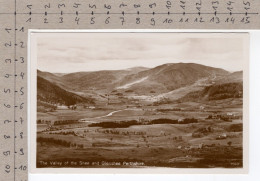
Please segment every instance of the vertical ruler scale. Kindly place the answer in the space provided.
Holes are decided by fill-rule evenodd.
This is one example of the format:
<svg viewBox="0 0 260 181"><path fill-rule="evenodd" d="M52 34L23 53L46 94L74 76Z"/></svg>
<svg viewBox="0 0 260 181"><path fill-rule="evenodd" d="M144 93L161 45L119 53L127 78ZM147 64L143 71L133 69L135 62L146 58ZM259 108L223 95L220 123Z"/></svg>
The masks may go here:
<svg viewBox="0 0 260 181"><path fill-rule="evenodd" d="M26 103L27 97L26 93L27 85L27 72L26 74L27 66L27 48L26 50L27 44L27 30L19 19L20 15L19 16L20 11L19 6L20 8L19 0L15 0L15 57L15 61L16 83L16 92L15 97L16 95L15 124L15 133L16 137L15 142L15 180L20 181L27 181L27 177L28 167L26 160L27 160L27 117L26 113L27 109L27 101Z"/></svg>
<svg viewBox="0 0 260 181"><path fill-rule="evenodd" d="M17 99L16 93L17 95L17 85L16 87L17 79L17 74L16 69L17 65L16 56L17 46L16 31L17 15L17 11L16 0L14 0L14 89L13 87L14 93L14 131L13 129L14 137L14 147L13 151L14 159L14 180L16 180L16 173L17 169L16 162L17 157L16 144L17 141L16 140L17 138L16 133L16 129L17 117L16 119L17 107L18 107L17 104L16 97Z"/></svg>
<svg viewBox="0 0 260 181"><path fill-rule="evenodd" d="M15 180L15 162L14 149L15 151L14 138L15 140L14 131L15 122L14 119L14 111L15 103L14 105L15 96L15 92L14 88L15 84L15 76L14 67L15 63L14 56L14 31L15 27L14 22L14 13L15 11L14 6L14 2L10 1L6 2L1 2L0 10L1 14L0 16L1 20L0 29L1 34L0 39L0 43L1 71L1 85L0 83L1 91L0 95L1 97L1 105L0 109L1 113L0 141L1 147L0 146L1 155L0 153L1 167L1 174L0 179L1 181L8 180Z"/></svg>
<svg viewBox="0 0 260 181"><path fill-rule="evenodd" d="M222 0L135 0L129 1L109 0L105 1L99 0L9 0L0 0L0 108L0 164L0 181L27 181L27 174L28 170L27 159L28 155L27 144L27 125L29 120L27 120L27 71L27 38L28 29L118 29L154 29L158 28L185 29L260 29L260 17L259 13L260 5L260 0L238 0L234 1Z"/></svg>
<svg viewBox="0 0 260 181"><path fill-rule="evenodd" d="M24 43L18 36L27 39L26 32L23 27L20 27L17 22L17 5L16 1L10 1L3 3L1 1L1 36L0 40L1 44L0 46L1 68L1 120L1 133L1 145L0 149L1 153L1 172L0 180L7 181L12 180L27 181L27 142L26 105L26 95L25 91L26 84L25 80L26 62L25 57L21 56L26 52L26 47Z"/></svg>

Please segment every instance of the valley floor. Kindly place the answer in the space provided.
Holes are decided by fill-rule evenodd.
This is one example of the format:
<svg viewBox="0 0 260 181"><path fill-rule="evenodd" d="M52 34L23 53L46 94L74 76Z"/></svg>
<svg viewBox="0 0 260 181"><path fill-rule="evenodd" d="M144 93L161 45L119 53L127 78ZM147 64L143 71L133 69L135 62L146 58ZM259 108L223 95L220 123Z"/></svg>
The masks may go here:
<svg viewBox="0 0 260 181"><path fill-rule="evenodd" d="M38 112L38 120L42 120L37 124L37 167L71 167L75 168L82 167L163 167L190 168L239 168L243 167L243 138L242 99L225 99L227 100L203 102L188 102L172 104L164 104L154 106L150 105L129 108L123 105L106 106L93 109L71 110L58 110L51 112ZM117 127L111 128L89 126L94 123L130 121L135 120L143 124L120 128ZM162 119L181 120L187 118L193 118L199 121L195 123L183 124L144 124L150 120ZM232 119L221 119L223 115L228 115ZM61 123L67 120L78 120L74 122Z"/></svg>

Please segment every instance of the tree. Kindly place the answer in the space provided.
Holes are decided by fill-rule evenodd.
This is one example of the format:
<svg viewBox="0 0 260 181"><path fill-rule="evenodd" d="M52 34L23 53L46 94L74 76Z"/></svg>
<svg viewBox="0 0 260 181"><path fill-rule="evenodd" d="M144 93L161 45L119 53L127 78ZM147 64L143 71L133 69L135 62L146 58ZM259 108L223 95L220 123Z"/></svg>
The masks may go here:
<svg viewBox="0 0 260 181"><path fill-rule="evenodd" d="M232 144L232 142L230 140L227 144L229 145L227 146L231 146Z"/></svg>

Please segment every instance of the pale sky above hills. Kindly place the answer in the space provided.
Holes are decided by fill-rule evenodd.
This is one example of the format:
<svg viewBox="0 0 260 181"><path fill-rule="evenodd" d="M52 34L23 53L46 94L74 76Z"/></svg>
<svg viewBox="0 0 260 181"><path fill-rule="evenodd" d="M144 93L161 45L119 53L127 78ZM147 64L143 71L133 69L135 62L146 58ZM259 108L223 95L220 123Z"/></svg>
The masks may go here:
<svg viewBox="0 0 260 181"><path fill-rule="evenodd" d="M140 66L152 68L165 63L196 63L214 67L222 68L229 71L237 71L242 70L244 65L248 59L248 54L247 50L249 45L247 40L248 34L222 34L176 33L35 33L34 35L37 39L37 68L40 70L55 73L65 73L85 71L114 70L125 69L133 67Z"/></svg>

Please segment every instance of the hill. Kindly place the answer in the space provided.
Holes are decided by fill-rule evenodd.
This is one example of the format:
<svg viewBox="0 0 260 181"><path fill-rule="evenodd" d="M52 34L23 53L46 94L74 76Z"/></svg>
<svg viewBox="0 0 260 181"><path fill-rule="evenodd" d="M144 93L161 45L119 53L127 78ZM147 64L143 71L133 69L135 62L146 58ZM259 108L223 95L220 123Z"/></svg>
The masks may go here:
<svg viewBox="0 0 260 181"><path fill-rule="evenodd" d="M235 82L243 82L243 71L236 71L238 72L234 72L227 75L216 80L216 84L230 83Z"/></svg>
<svg viewBox="0 0 260 181"><path fill-rule="evenodd" d="M56 104L73 105L77 103L89 103L93 104L94 102L95 101L91 98L86 98L73 93L65 90L62 88L39 76L37 76L37 101L39 101L47 103Z"/></svg>
<svg viewBox="0 0 260 181"><path fill-rule="evenodd" d="M131 71L121 70L116 70L114 71L107 71L87 72L82 72L72 73L62 76L62 81L71 87L73 87L73 90L77 90L79 91L93 89L110 89L114 82L118 81L121 77L123 77L128 74L132 72Z"/></svg>
<svg viewBox="0 0 260 181"><path fill-rule="evenodd" d="M62 89L75 95L80 96L79 100L85 97L81 96L94 97L97 101L102 96L105 98L99 101L106 101L105 95L112 92L116 92L130 98L135 95L140 95L153 96L154 99L168 98L172 100L176 100L181 98L186 99L190 99L194 95L199 93L198 97L204 97L208 94L210 99L217 98L221 93L218 95L212 95L210 91L218 88L213 87L217 85L230 87L229 83L242 83L243 79L243 71L231 73L222 69L193 63L170 63L168 64L164 64L153 68L137 67L121 70L108 70L89 72L80 72L65 74L54 74L46 72L38 71L38 76L46 80ZM228 97L232 96L227 93ZM205 90L207 86L209 90ZM204 92L199 92L204 90Z"/></svg>
<svg viewBox="0 0 260 181"><path fill-rule="evenodd" d="M243 83L241 82L235 82L233 83L217 84L205 87L204 90L191 92L178 100L183 102L187 101L191 101L206 100L218 100L230 98L242 98L243 96Z"/></svg>
<svg viewBox="0 0 260 181"><path fill-rule="evenodd" d="M136 67L132 68L123 70L108 70L89 72L80 72L65 74L54 74L46 72L43 72L39 70L37 71L38 75L39 76L47 80L56 84L65 89L69 89L75 91L79 91L101 89L112 89L114 88L114 84L119 81L124 77L131 74L135 74L141 71L147 70L147 68L143 67Z"/></svg>
<svg viewBox="0 0 260 181"><path fill-rule="evenodd" d="M184 86L189 85L193 83L202 78L208 77L212 76L212 77L220 75L226 75L230 73L225 70L206 66L192 63L178 63L176 64L165 64L148 70L142 71L136 74L129 75L122 79L118 84L117 88L121 88L132 89L136 91L140 90L141 91L149 91L153 90L160 93L174 90Z"/></svg>
<svg viewBox="0 0 260 181"><path fill-rule="evenodd" d="M63 82L61 78L63 78L61 77L67 74L56 74L42 71L38 70L37 71L37 77L40 77L44 79L49 81L49 82L53 83L58 86L64 89L69 89L69 88L65 82Z"/></svg>

